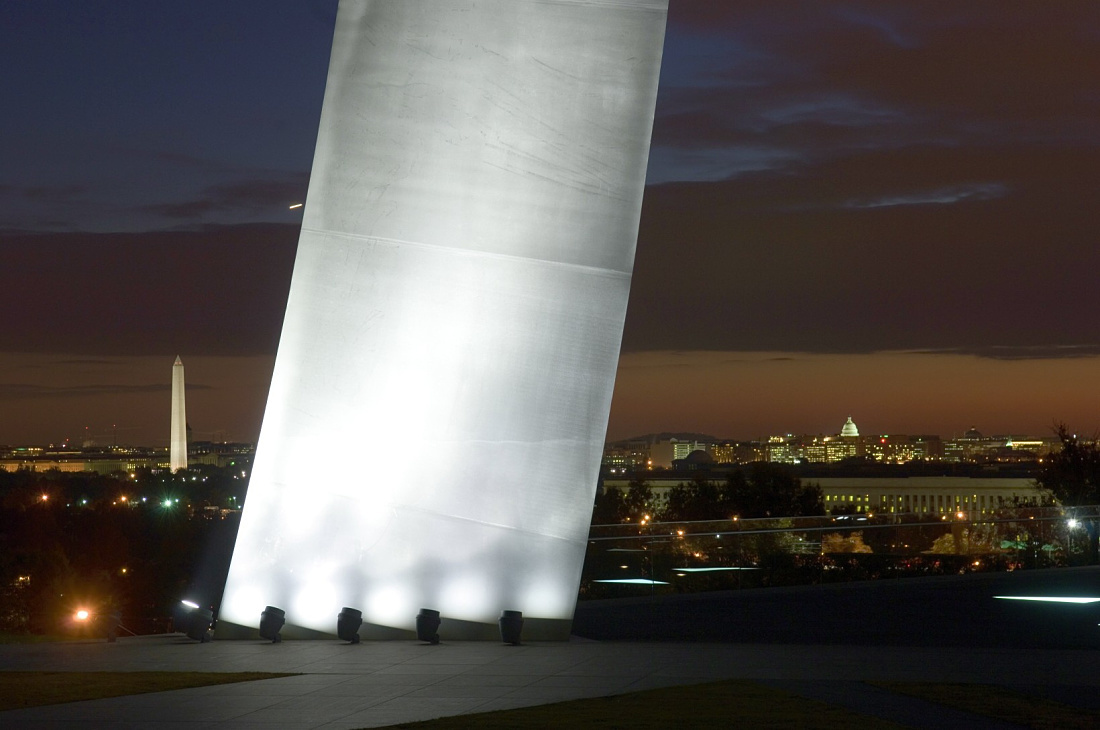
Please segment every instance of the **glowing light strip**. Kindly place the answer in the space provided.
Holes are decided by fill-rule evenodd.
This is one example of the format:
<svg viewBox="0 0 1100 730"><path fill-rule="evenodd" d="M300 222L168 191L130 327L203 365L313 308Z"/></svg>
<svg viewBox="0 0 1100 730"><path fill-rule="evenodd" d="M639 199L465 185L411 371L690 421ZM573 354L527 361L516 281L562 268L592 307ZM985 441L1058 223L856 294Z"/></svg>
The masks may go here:
<svg viewBox="0 0 1100 730"><path fill-rule="evenodd" d="M730 571L753 570L759 570L759 568L753 567L703 567L701 568L675 568L676 571L687 573L700 573L707 572Z"/></svg>
<svg viewBox="0 0 1100 730"><path fill-rule="evenodd" d="M993 596L997 599L1027 601L1079 604L1088 604L1100 602L1100 597L1068 597L1046 596Z"/></svg>
<svg viewBox="0 0 1100 730"><path fill-rule="evenodd" d="M653 585L669 585L669 582L636 578L638 579L607 579L593 581L597 583L624 584Z"/></svg>

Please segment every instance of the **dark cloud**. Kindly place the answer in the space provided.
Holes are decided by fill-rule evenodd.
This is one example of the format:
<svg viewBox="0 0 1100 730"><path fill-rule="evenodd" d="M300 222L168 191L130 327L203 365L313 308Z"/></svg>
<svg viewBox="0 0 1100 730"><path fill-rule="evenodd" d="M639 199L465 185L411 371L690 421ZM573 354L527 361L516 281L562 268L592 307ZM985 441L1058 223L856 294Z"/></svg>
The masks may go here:
<svg viewBox="0 0 1100 730"><path fill-rule="evenodd" d="M118 395L144 394L170 391L171 386L166 384L127 385L123 384L97 384L74 386L50 386L30 384L0 383L0 401L23 399L43 399L96 397ZM199 384L187 384L187 390L209 390L210 386Z"/></svg>
<svg viewBox="0 0 1100 730"><path fill-rule="evenodd" d="M1100 303L1091 275L1100 263L1094 232L1100 228L1096 191L1100 189L1100 3L1005 0L942 3L678 0L672 3L650 169L624 346L627 351L674 350L821 352L950 351L1006 359L1006 352L1070 353L1043 344L1100 342L1100 327L1090 315ZM0 242L0 303L7 311L34 312L5 326L3 347L41 352L258 354L274 352L287 291L297 228L271 225L120 235L6 236ZM289 149L287 139L270 134L282 117L272 85L253 90L237 59L238 46L227 41L216 67L239 74L232 88L188 81L164 98L202 94L204 133L173 135L176 107L156 105L162 87L145 76L132 82L145 90L131 108L157 113L141 122L149 131L112 143L164 166L155 178L167 187L124 202L133 216L190 227L230 220L285 220L274 215L305 196L308 175L268 154L251 154L254 134L265 138L265 151ZM323 76L320 59L334 2L282 5L315 35L293 63L276 53L286 74L311 59L297 96L284 100L299 125L297 153L312 141ZM13 227L74 225L88 210L59 204L33 218L11 218ZM60 183L37 192L83 200L80 185ZM28 193L5 178L7 198ZM167 138L204 144L157 146Z"/></svg>
<svg viewBox="0 0 1100 730"><path fill-rule="evenodd" d="M1090 2L1046 3L986 1L952 4L820 2L673 3L670 12L670 45L665 57L672 70L663 76L654 139L656 148L719 150L730 147L787 151L773 159L812 162L853 151L934 142L946 145L978 145L1009 141L1030 145L1096 142L1100 98L1093 81L1100 73L1100 5ZM719 54L712 46L721 39L730 50Z"/></svg>
<svg viewBox="0 0 1100 730"><path fill-rule="evenodd" d="M209 226L200 230L122 234L44 234L0 237L0 311L11 313L4 324L0 351L66 352L89 356L193 353L197 355L245 355L274 353L286 300L298 232L296 225Z"/></svg>
<svg viewBox="0 0 1100 730"><path fill-rule="evenodd" d="M199 198L187 201L143 206L142 210L176 220L199 220L212 213L259 213L285 209L289 205L304 200L309 176L304 173L291 173L284 175L284 179L254 179L210 186L205 189Z"/></svg>
<svg viewBox="0 0 1100 730"><path fill-rule="evenodd" d="M31 201L53 204L63 204L86 193L88 188L84 185L70 184L53 186L39 185L0 185L0 195L16 197Z"/></svg>
<svg viewBox="0 0 1100 730"><path fill-rule="evenodd" d="M1100 187L1100 149L963 148L927 146L865 153L802 167L798 172L764 171L716 182L666 184L647 188L624 344L626 351L686 349L866 352L897 349L1009 346L1100 341L1100 324L1092 315L1100 306L1100 290L1092 282L1100 263L1094 232L1100 228L1100 208L1094 199ZM910 204L855 207L851 201L906 201Z"/></svg>
<svg viewBox="0 0 1100 730"><path fill-rule="evenodd" d="M51 365L110 365L114 364L114 360L104 359L81 358L79 359L63 359L55 360L50 362Z"/></svg>
<svg viewBox="0 0 1100 730"><path fill-rule="evenodd" d="M683 2L671 4L669 38L654 133L654 151L641 228L624 350L769 350L846 353L915 349L961 352L999 359L1077 356L1086 349L1044 345L1100 341L1100 327L1091 316L1100 302L1091 274L1100 264L1094 233L1100 226L1096 193L1100 188L1100 110L1100 5L1089 2L1046 4L987 0L956 4L856 2Z"/></svg>
<svg viewBox="0 0 1100 730"><path fill-rule="evenodd" d="M1043 360L1089 358L1100 356L1100 344L1041 345L1009 346L996 345L985 347L965 347L909 351L913 354L941 355L950 354L972 355L984 358L1009 361L1026 360Z"/></svg>

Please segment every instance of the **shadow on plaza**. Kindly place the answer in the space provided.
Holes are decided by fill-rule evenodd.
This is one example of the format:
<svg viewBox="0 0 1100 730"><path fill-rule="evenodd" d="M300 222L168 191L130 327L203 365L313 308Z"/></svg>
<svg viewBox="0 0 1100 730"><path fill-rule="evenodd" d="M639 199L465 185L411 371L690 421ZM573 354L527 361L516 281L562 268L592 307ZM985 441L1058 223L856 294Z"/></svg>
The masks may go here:
<svg viewBox="0 0 1100 730"><path fill-rule="evenodd" d="M913 646L1033 647L1052 648L1100 648L1100 566L901 579L891 579L813 586L787 587L583 601L578 605L573 626L573 635L596 640L733 642L741 643L854 644ZM994 596L1067 597L1097 597L1095 603L1064 603L999 599Z"/></svg>

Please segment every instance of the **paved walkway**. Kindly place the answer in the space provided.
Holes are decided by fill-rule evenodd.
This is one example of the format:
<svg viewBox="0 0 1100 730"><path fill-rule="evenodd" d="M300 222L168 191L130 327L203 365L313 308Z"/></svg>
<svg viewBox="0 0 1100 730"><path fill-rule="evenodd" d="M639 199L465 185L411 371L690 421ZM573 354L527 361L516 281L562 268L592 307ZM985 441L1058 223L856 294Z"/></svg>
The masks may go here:
<svg viewBox="0 0 1100 730"><path fill-rule="evenodd" d="M762 680L776 687L890 719L907 718L913 727L1009 728L937 706L889 694L887 702L862 680L1032 684L1038 694L1067 699L1096 697L1100 683L1100 653L1090 650L1027 650L1007 648L834 646L596 642L538 643L514 647L491 643L453 643L431 646L408 642L346 644L336 641L287 641L279 645L250 641L216 641L204 646L173 635L122 639L114 644L99 642L0 646L0 669L9 670L74 671L252 671L301 672L302 676L90 701L0 713L0 727L49 729L101 727L159 730L321 728L328 730L382 726L448 715L504 709L660 687L735 678Z"/></svg>

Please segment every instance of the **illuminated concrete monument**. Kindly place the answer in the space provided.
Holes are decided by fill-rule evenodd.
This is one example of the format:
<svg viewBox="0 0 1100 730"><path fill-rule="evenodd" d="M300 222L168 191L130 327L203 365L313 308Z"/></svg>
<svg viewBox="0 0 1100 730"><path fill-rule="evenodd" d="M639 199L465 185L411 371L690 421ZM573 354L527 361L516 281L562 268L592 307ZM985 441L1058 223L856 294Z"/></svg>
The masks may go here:
<svg viewBox="0 0 1100 730"><path fill-rule="evenodd" d="M574 609L628 297L662 49L667 0L400 0L345 0L340 4L314 164L282 334L249 490L220 612L220 622L255 627L267 604L286 610L287 637L295 626L332 634L341 606L363 610L364 637L412 631L420 607L441 611L441 637L495 637L502 609L523 611L525 638L566 638ZM343 452L342 464L318 455Z"/></svg>
<svg viewBox="0 0 1100 730"><path fill-rule="evenodd" d="M184 367L178 355L172 368L172 393L169 462L171 472L187 468L187 438L185 396Z"/></svg>

